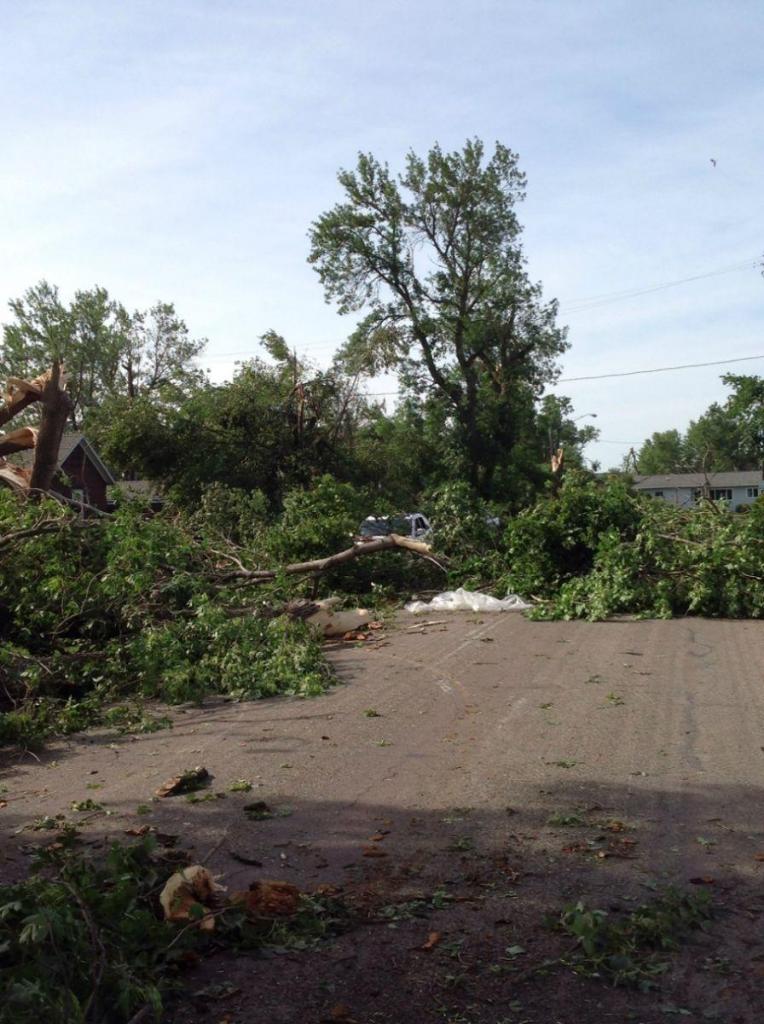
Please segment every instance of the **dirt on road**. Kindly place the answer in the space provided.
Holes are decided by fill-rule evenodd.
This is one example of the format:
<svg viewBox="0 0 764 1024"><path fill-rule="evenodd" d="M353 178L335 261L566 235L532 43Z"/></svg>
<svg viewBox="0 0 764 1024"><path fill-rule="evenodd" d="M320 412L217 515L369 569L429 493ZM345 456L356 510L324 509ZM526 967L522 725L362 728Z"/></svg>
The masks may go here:
<svg viewBox="0 0 764 1024"><path fill-rule="evenodd" d="M43 815L65 814L95 840L146 824L171 835L234 890L257 878L285 879L309 891L328 883L374 910L347 932L317 949L270 957L219 952L194 973L189 990L202 993L168 1017L179 1024L336 1021L458 1024L713 1021L748 1024L764 1020L764 644L759 623L692 620L601 623L532 623L521 615L449 615L433 626L403 615L384 642L345 646L331 653L340 683L317 699L215 704L172 711L173 729L136 737L97 732L50 745L39 760L29 756L4 762L0 870L5 880L25 876L31 848L42 836L28 827ZM571 939L550 929L548 921L577 900L617 917L671 885L691 894L708 889L715 904L707 929L682 939L653 992L624 989L574 973ZM206 767L221 798L190 802L182 796L151 800L161 782L196 764ZM258 822L245 815L244 805L264 800L275 816ZM70 803L90 798L104 809L76 813ZM252 782L252 792L229 792L236 779Z"/></svg>

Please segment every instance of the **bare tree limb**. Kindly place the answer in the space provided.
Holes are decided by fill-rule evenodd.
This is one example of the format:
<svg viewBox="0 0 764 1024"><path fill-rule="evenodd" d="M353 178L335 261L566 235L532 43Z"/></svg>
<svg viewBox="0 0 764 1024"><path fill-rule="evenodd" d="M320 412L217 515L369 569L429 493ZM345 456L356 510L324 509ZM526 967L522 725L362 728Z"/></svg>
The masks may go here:
<svg viewBox="0 0 764 1024"><path fill-rule="evenodd" d="M37 436L37 431L30 427L24 427L13 431L0 437L0 457L31 449L35 447Z"/></svg>
<svg viewBox="0 0 764 1024"><path fill-rule="evenodd" d="M353 561L361 556L394 549L407 550L432 562L443 570L444 566L433 557L430 547L426 543L394 534L379 539L357 544L352 547L323 558L288 565L280 569L249 570L242 568L222 574L222 579L227 580L240 579L255 583L263 583L274 579L282 573L287 575L320 574L338 566Z"/></svg>
<svg viewBox="0 0 764 1024"><path fill-rule="evenodd" d="M93 525L91 521L79 520L45 519L30 527L19 530L0 536L0 551L17 543L43 534L60 532L66 528L74 528L78 529L87 528Z"/></svg>
<svg viewBox="0 0 764 1024"><path fill-rule="evenodd" d="M47 496L52 498L64 505L74 508L80 513L87 512L91 515L96 517L108 519L112 518L111 514L101 509L86 502L63 495L58 492L52 490L47 492Z"/></svg>

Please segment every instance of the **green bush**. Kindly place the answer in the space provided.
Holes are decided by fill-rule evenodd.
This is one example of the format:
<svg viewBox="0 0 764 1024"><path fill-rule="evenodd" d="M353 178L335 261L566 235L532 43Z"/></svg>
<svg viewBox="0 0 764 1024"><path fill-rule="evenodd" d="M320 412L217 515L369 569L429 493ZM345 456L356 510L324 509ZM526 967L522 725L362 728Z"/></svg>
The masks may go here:
<svg viewBox="0 0 764 1024"><path fill-rule="evenodd" d="M329 475L323 475L308 489L301 488L290 491L284 498L282 513L264 540L264 547L273 564L280 565L322 557L348 547L369 507L369 495L350 484L339 482Z"/></svg>
<svg viewBox="0 0 764 1024"><path fill-rule="evenodd" d="M501 519L501 513L478 495L466 482L447 484L430 492L423 501L433 528L433 541L436 551L447 559L449 571L448 584L476 589L490 585L500 573L503 565Z"/></svg>
<svg viewBox="0 0 764 1024"><path fill-rule="evenodd" d="M610 539L618 543L633 538L642 516L642 505L626 484L616 481L602 484L583 474L570 473L558 494L545 496L509 522L504 538L506 560L509 567L506 576L508 588L526 596L551 596L566 580L583 576L592 569L600 546Z"/></svg>

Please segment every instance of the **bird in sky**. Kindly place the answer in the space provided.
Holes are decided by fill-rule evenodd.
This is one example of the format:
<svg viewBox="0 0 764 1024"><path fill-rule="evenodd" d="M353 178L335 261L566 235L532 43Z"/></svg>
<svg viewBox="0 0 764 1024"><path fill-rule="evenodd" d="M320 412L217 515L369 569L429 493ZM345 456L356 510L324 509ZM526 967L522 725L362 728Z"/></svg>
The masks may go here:
<svg viewBox="0 0 764 1024"><path fill-rule="evenodd" d="M715 168L717 165L717 160L713 158L710 158L710 161Z"/></svg>

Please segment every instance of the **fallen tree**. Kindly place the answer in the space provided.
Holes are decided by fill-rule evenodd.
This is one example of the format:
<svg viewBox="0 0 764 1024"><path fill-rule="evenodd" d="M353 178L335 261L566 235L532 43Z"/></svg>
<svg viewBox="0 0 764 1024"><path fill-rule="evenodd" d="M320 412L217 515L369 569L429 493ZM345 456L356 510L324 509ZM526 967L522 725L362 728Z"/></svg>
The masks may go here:
<svg viewBox="0 0 764 1024"><path fill-rule="evenodd" d="M719 502L703 501L691 508L680 508L663 501L638 497L623 480L601 483L572 473L555 496L543 499L510 522L505 539L506 568L498 587L539 599L531 617L604 619L621 614L666 618L681 615L738 618L764 618L764 576L760 568L764 541L764 502L760 499L738 514Z"/></svg>
<svg viewBox="0 0 764 1024"><path fill-rule="evenodd" d="M319 636L378 617L379 602L428 587L446 567L425 543L396 535L354 545L317 557L322 545L340 545L348 533L347 516L337 514L330 532L319 513L307 514L314 492L306 491L290 519L260 520L234 543L220 533L220 518L209 522L170 511L148 519L140 507L125 505L104 519L84 521L43 495L34 501L0 490L0 713L0 740L27 742L52 731L74 731L101 719L107 701L157 698L169 702L199 701L212 692L247 700L284 693L303 696L321 692L332 681ZM452 499L443 506L458 510L438 518L438 545L448 553L448 583L534 599L533 617L600 619L619 614L659 617L690 615L764 618L764 574L760 568L764 531L764 501L740 515L708 502L687 511L638 497L622 482L602 483L570 473L558 491L509 521L503 530L487 526L479 510L465 519ZM333 490L324 504L330 511L337 507ZM349 597L367 607L348 612ZM336 605L325 600L332 594L341 596Z"/></svg>
<svg viewBox="0 0 764 1024"><path fill-rule="evenodd" d="M140 507L127 504L106 518L83 520L44 494L35 499L0 491L0 742L32 743L53 732L75 731L106 720L107 708L117 702L117 722L145 720L135 703L153 697L171 703L201 700L210 693L248 699L282 694L306 696L322 692L333 680L321 645L322 635L337 631L346 621L355 627L360 616L316 599L319 584L324 596L330 591L326 573L337 572L359 560L373 562L372 576L379 570L374 560L398 551L397 562L407 559L436 562L427 544L394 535L317 558L290 562L282 568L247 568L272 557L280 549L265 536L258 545L242 548L204 531L196 522L171 511L148 518ZM399 563L397 572L411 572Z"/></svg>

